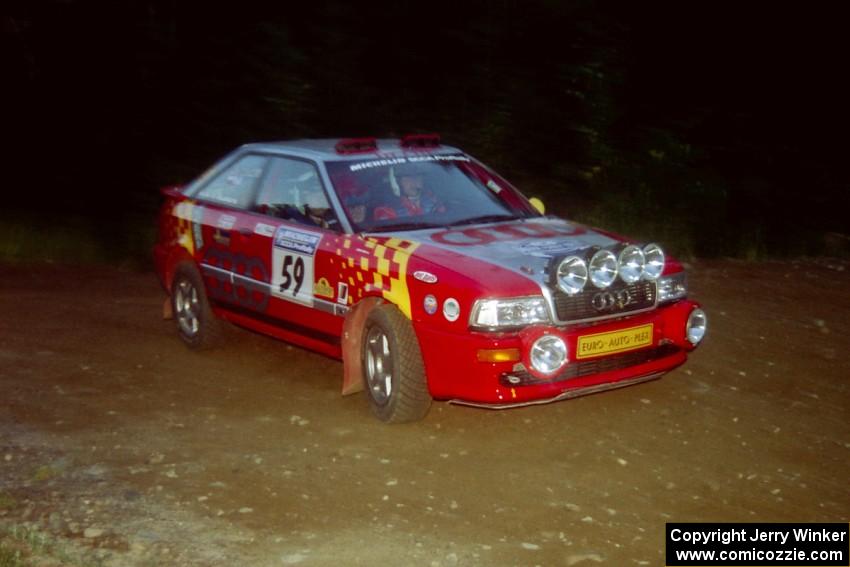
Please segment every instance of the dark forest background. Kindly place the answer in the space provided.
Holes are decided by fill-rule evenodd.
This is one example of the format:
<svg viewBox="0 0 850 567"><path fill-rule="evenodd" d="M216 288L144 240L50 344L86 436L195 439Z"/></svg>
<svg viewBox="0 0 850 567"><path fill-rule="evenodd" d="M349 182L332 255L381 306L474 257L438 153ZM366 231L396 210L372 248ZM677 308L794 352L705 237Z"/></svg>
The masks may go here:
<svg viewBox="0 0 850 567"><path fill-rule="evenodd" d="M8 3L2 10L4 185L0 233L0 256L27 257L51 248L56 256L148 254L161 186L189 180L230 149L245 142L306 137L389 136L415 132L439 132L446 143L462 147L508 177L528 195L542 196L551 212L639 237L659 240L684 257L727 255L749 258L782 255L846 253L848 247L847 90L842 87L847 66L846 23L835 4L724 3L712 2L615 3L550 1L436 2L429 1L300 3L60 0Z"/></svg>

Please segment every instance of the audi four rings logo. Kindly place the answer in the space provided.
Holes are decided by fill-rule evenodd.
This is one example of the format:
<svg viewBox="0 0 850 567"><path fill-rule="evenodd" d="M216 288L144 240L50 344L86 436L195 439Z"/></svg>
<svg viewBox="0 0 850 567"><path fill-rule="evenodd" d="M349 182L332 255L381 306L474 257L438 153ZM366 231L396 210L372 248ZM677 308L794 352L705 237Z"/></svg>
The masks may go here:
<svg viewBox="0 0 850 567"><path fill-rule="evenodd" d="M592 298L592 306L598 311L605 311L614 309L615 307L621 309L634 302L634 299L626 288L615 291L603 291L595 294Z"/></svg>

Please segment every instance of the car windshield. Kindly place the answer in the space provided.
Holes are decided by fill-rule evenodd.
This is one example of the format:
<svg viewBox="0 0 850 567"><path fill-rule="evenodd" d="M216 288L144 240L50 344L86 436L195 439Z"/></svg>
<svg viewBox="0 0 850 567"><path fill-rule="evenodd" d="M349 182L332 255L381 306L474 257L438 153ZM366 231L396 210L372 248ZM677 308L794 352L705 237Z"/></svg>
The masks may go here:
<svg viewBox="0 0 850 567"><path fill-rule="evenodd" d="M494 173L463 154L423 155L354 161L327 162L327 169L336 191L355 232L374 232L436 228L508 220L539 215L516 190Z"/></svg>

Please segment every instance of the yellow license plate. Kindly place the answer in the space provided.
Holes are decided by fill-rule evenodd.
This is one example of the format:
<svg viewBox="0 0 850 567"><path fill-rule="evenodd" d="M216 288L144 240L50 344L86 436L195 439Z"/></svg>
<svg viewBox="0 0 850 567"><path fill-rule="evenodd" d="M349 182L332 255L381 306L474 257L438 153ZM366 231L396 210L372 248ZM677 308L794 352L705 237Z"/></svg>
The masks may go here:
<svg viewBox="0 0 850 567"><path fill-rule="evenodd" d="M581 359L607 354L618 353L637 349L652 344L653 338L653 323L621 330L582 336L578 338L576 358Z"/></svg>

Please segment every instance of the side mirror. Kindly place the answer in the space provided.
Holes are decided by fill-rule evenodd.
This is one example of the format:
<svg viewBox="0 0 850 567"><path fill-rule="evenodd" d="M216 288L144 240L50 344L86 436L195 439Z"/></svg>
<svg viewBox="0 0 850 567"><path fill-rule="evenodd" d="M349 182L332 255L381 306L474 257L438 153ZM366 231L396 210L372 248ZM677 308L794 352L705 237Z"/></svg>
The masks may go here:
<svg viewBox="0 0 850 567"><path fill-rule="evenodd" d="M545 206L542 200L536 197L533 197L529 199L530 204L542 215L545 214Z"/></svg>

